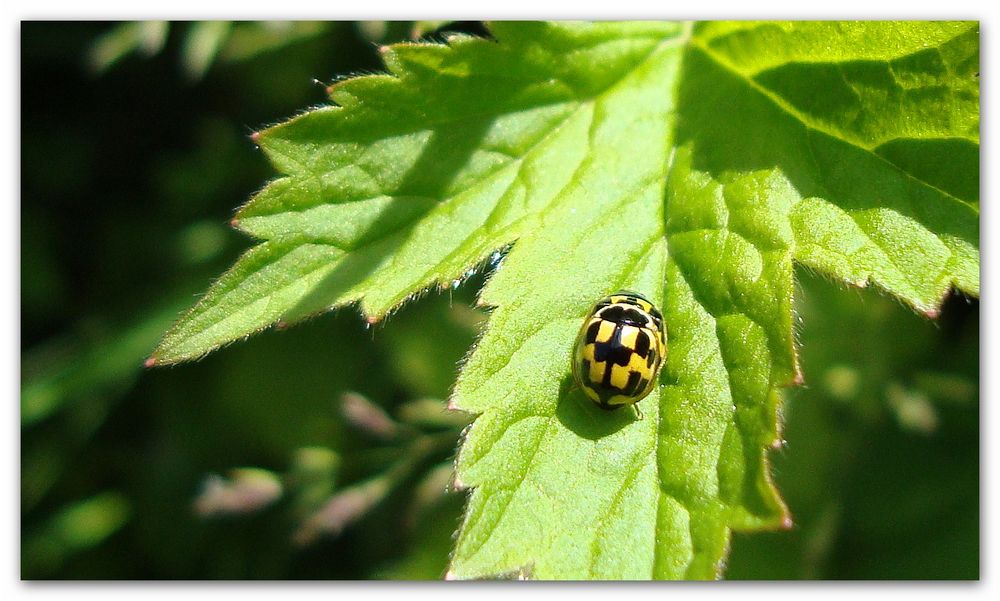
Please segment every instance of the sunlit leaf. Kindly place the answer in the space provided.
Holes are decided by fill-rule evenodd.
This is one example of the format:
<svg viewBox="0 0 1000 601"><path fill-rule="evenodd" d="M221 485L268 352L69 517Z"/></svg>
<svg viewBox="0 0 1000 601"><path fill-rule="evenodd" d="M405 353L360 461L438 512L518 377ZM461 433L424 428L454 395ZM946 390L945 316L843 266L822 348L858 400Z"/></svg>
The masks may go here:
<svg viewBox="0 0 1000 601"><path fill-rule="evenodd" d="M766 452L779 439L778 390L799 378L792 328L793 260L855 286L875 284L926 315L934 315L949 288L978 293L978 25L971 23L497 23L490 27L496 41L457 36L446 44L399 44L384 49L389 73L346 80L330 88L335 106L314 110L254 136L283 177L271 182L237 214L234 224L262 242L244 255L166 337L150 362L175 362L196 357L277 322L290 322L355 301L372 322L429 286L462 281L480 264L497 267L479 301L494 308L484 333L462 370L451 406L479 414L464 440L457 466L458 483L473 488L449 572L450 577L618 578L715 578L723 572L731 531L790 526L790 518L769 478ZM670 351L657 389L641 404L645 418L599 410L572 386L569 357L579 325L594 301L622 287L642 292L663 310Z"/></svg>

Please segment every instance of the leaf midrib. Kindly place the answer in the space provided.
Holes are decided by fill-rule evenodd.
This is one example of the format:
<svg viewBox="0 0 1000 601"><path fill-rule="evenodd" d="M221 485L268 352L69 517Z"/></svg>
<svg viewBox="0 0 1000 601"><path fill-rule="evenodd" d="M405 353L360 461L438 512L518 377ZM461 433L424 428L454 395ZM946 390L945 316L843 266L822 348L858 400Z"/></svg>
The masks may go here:
<svg viewBox="0 0 1000 601"><path fill-rule="evenodd" d="M682 31L678 36L667 39L656 45L646 56L600 93L584 101L568 116L567 120L588 104L593 104L611 92L632 73L641 68L647 61L665 48L673 45L682 46L690 41L693 23L686 22ZM644 466L644 458L653 457L659 481L659 474L661 467L656 459L659 445L659 420L658 428L653 434L649 450L640 454L635 466L630 469L630 475L616 493L612 502L612 507ZM658 240L666 238L664 223L664 201L660 203L661 211L658 221L660 228L641 245L646 250L637 254L636 259L623 267L619 281L624 281L648 253L648 249ZM506 511L517 489L527 479L538 453L549 433L553 416L549 416L545 426L536 443L528 461L528 465L521 477L518 484L514 486L501 511ZM675 153L672 144L668 149L665 164L655 179L665 184L672 166ZM600 534L599 528L594 530L594 538L591 542L591 561L589 569L592 574L597 555L592 551ZM495 532L497 528L493 528L485 539L479 542L471 555L477 553ZM658 523L653 529L654 557L657 551L655 544ZM656 561L650 567L650 575L654 576ZM663 492L657 483L657 498ZM639 188L645 188L651 182L643 182ZM661 386L657 401L663 399ZM661 419L662 412L658 409L657 420ZM602 522L607 518L609 512L605 512ZM507 357L508 364L513 353Z"/></svg>

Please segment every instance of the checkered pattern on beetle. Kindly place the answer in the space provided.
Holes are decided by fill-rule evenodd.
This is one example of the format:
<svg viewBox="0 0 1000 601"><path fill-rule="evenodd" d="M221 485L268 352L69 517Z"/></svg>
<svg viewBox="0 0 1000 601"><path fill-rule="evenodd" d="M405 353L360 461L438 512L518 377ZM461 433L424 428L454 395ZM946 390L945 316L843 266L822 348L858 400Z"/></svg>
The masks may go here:
<svg viewBox="0 0 1000 601"><path fill-rule="evenodd" d="M666 338L662 316L652 303L638 293L622 290L598 301L584 322L577 338L573 361L573 373L577 384L590 399L603 409L612 410L636 403L649 394L655 385L658 372L666 354Z"/></svg>

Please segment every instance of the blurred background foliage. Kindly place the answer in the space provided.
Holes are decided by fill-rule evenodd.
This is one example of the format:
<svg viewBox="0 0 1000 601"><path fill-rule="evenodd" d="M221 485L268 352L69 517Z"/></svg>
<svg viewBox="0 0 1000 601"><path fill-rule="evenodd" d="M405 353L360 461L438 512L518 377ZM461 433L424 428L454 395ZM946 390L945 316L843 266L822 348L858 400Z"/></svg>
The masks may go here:
<svg viewBox="0 0 1000 601"><path fill-rule="evenodd" d="M370 330L356 312L344 309L282 331L269 331L188 365L144 371L141 364L166 329L251 242L227 227L234 209L275 174L249 140L249 133L325 101L324 86L341 77L380 70L377 45L407 39L437 39L449 31L485 34L482 24L429 22L301 23L77 23L23 22L21 28L21 576L27 579L441 578L461 512L464 495L450 491L451 461L465 418L442 408L459 366L487 316L472 305L485 273L452 290L429 293ZM872 290L847 289L800 269L797 308L805 386L785 394L785 447L773 453L774 476L797 522L790 532L734 535L728 578L978 578L979 571L979 304L974 300L952 296L934 323Z"/></svg>

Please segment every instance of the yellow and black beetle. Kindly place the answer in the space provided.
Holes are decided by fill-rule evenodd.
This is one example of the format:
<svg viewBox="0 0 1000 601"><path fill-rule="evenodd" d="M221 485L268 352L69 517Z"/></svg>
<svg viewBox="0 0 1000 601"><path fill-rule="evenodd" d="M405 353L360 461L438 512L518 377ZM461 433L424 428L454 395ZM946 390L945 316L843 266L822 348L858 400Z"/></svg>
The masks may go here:
<svg viewBox="0 0 1000 601"><path fill-rule="evenodd" d="M598 301L584 322L577 338L573 360L573 373L577 384L590 399L603 409L612 410L636 403L649 394L655 385L659 369L666 355L666 340L663 318L651 302L638 293L622 290Z"/></svg>

